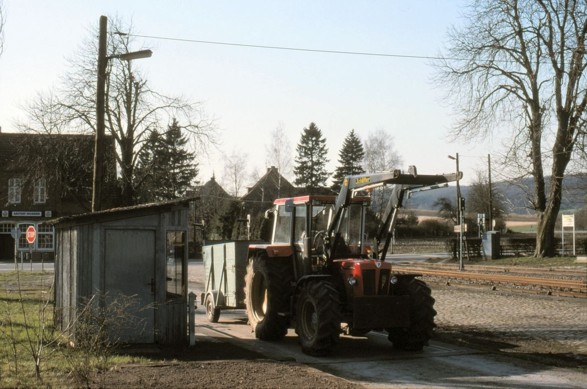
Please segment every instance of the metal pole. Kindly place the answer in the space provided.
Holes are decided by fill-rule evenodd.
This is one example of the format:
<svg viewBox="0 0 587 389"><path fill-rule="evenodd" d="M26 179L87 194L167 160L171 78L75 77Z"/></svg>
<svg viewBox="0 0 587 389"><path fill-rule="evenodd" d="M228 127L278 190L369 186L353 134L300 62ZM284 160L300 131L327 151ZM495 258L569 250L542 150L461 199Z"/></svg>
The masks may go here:
<svg viewBox="0 0 587 389"><path fill-rule="evenodd" d="M460 154L456 153L456 170L457 178L456 182L457 190L457 205L458 209L457 211L459 226L459 270L462 271L464 270L463 257L463 215L461 203L462 201L460 186L459 171L459 155Z"/></svg>
<svg viewBox="0 0 587 389"><path fill-rule="evenodd" d="M492 186L491 165L491 157L489 153L488 156L488 186L489 194L488 192L489 202L489 211L488 215L489 219L489 226L488 231L493 231L493 214L492 193Z"/></svg>
<svg viewBox="0 0 587 389"><path fill-rule="evenodd" d="M101 195L103 179L104 144L105 130L105 91L106 77L107 57L106 53L107 49L107 16L101 16L100 20L99 41L97 75L96 106L96 128L94 152L94 167L93 182L92 205L92 211L95 212L101 210Z"/></svg>
<svg viewBox="0 0 587 389"><path fill-rule="evenodd" d="M15 242L14 249L14 259L15 271L19 270L18 269L18 242L19 238L17 232L18 226L17 224L14 230L14 238Z"/></svg>

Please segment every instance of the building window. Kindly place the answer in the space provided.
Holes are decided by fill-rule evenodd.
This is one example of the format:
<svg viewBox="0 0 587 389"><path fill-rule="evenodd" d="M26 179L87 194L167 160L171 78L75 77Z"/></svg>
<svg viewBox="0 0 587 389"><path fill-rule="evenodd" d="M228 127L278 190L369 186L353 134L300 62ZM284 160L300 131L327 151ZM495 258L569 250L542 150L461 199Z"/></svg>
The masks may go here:
<svg viewBox="0 0 587 389"><path fill-rule="evenodd" d="M4 234L8 233L9 234L11 233L13 228L14 228L14 224L12 223L1 223L0 226L0 233L4 233Z"/></svg>
<svg viewBox="0 0 587 389"><path fill-rule="evenodd" d="M21 202L22 180L21 178L10 178L8 182L8 200L10 204L20 204Z"/></svg>
<svg viewBox="0 0 587 389"><path fill-rule="evenodd" d="M18 227L20 230L20 237L18 241L18 248L19 250L23 250L31 248L34 249L34 245L31 246L33 247L28 247L30 246L26 239L26 231L29 226L33 225L35 224L29 223L23 223L18 225Z"/></svg>
<svg viewBox="0 0 587 389"><path fill-rule="evenodd" d="M21 234L18 243L18 250L27 250L31 248L34 250L43 251L54 251L54 227L52 226L43 224L35 225L32 223L23 223L18 225L19 230L20 228ZM27 228L32 225L35 226L37 233L35 243L30 246L26 239L26 232Z"/></svg>
<svg viewBox="0 0 587 389"><path fill-rule="evenodd" d="M43 204L46 202L47 196L46 183L46 179L44 178L40 178L35 181L34 188L34 193L33 198L34 204Z"/></svg>
<svg viewBox="0 0 587 389"><path fill-rule="evenodd" d="M48 251L52 251L54 248L54 227L49 225L40 224L37 228L37 249L41 251L45 250Z"/></svg>

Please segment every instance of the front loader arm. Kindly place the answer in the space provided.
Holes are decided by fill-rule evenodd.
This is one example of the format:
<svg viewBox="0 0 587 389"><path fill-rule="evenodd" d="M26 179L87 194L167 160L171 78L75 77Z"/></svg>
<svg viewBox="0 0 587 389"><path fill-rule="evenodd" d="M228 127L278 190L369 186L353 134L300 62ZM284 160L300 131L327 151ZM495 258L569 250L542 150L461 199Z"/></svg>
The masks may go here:
<svg viewBox="0 0 587 389"><path fill-rule="evenodd" d="M343 213L345 208L348 207L355 193L360 190L365 190L392 184L394 187L390 196L377 237L377 243L379 244L385 234L385 245L381 255L383 260L387 251L391 237L392 232L397 218L397 211L402 205L405 192L413 189L442 184L454 181L462 177L462 172L457 173L434 175L418 175L415 166L411 166L407 174L403 173L399 170L369 174L364 174L345 177L338 196L336 200L332 218L327 230L327 237L332 245L336 245L338 240L334 238L339 231ZM335 252L336 247L332 247L331 252Z"/></svg>

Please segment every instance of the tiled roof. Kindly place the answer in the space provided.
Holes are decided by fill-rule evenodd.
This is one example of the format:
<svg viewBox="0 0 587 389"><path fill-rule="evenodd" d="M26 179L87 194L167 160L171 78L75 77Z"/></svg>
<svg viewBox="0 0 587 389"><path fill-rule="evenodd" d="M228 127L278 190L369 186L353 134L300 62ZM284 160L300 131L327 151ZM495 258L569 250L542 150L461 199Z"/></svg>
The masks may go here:
<svg viewBox="0 0 587 389"><path fill-rule="evenodd" d="M285 178L281 175L276 167L273 166L267 169L267 173L256 182L242 198L243 201L257 201L266 200L272 201L278 197L285 197L294 195L297 189Z"/></svg>

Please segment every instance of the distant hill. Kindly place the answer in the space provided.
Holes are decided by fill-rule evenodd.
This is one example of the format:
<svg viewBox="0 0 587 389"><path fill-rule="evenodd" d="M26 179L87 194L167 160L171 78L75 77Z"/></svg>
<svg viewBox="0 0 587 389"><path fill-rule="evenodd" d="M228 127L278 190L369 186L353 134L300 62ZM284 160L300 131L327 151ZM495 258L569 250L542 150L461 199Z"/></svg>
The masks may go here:
<svg viewBox="0 0 587 389"><path fill-rule="evenodd" d="M508 208L506 212L516 214L534 214L531 208L530 199L532 199L533 179L528 178L514 182L497 182L493 183L494 188L505 197ZM561 210L577 210L583 208L587 205L587 172L586 174L572 175L566 176L563 182L563 194ZM454 203L456 199L456 190L454 184L450 187L414 193L411 197L405 204L406 208L426 210L437 210L434 206L435 201L442 196L450 199ZM469 186L463 185L461 187L462 194L466 198L469 190ZM549 184L549 178L547 178L547 189Z"/></svg>

